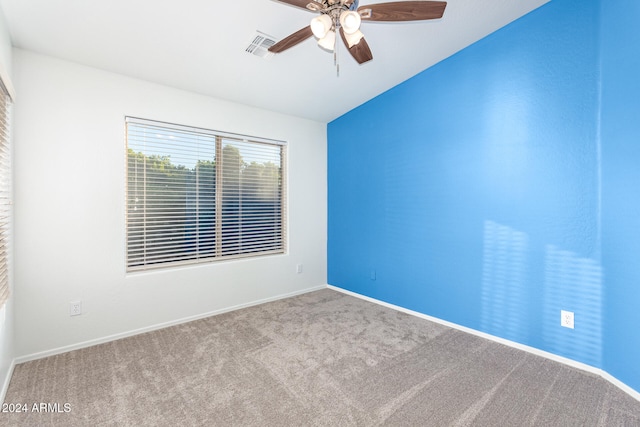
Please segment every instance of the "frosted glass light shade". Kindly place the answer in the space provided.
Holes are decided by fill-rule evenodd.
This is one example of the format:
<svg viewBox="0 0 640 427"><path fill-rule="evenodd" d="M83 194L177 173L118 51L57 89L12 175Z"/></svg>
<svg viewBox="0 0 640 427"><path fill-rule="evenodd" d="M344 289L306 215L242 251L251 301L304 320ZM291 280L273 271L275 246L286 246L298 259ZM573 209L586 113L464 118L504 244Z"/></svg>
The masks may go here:
<svg viewBox="0 0 640 427"><path fill-rule="evenodd" d="M357 12L353 11L343 11L340 16L340 24L343 29L344 33L348 34L352 34L359 30L361 22L361 17Z"/></svg>
<svg viewBox="0 0 640 427"><path fill-rule="evenodd" d="M350 34L346 33L346 30L344 36L348 46L350 48L355 45L357 45L364 36L362 32L360 30L356 30L354 33Z"/></svg>
<svg viewBox="0 0 640 427"><path fill-rule="evenodd" d="M331 30L330 30L325 36L318 41L318 45L327 50L332 51L334 50L336 35L335 31Z"/></svg>
<svg viewBox="0 0 640 427"><path fill-rule="evenodd" d="M316 17L312 19L310 24L312 32L316 38L321 39L326 36L329 31L331 30L332 26L332 21L330 17L325 14Z"/></svg>

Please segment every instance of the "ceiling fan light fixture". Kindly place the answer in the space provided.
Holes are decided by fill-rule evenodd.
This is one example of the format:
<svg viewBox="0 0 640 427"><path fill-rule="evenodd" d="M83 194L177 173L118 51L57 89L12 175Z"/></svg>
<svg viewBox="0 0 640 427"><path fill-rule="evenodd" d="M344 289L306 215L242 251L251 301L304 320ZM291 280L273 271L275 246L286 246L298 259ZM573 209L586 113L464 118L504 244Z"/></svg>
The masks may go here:
<svg viewBox="0 0 640 427"><path fill-rule="evenodd" d="M353 34L359 31L360 26L361 22L361 18L359 14L355 11L351 11L345 10L340 15L340 24L346 34Z"/></svg>
<svg viewBox="0 0 640 427"><path fill-rule="evenodd" d="M333 24L331 18L327 14L323 14L316 17L311 20L311 29L313 33L316 38L320 39L324 38L331 29Z"/></svg>
<svg viewBox="0 0 640 427"><path fill-rule="evenodd" d="M270 46L267 50L272 53L280 53L314 36L320 47L333 53L334 64L339 75L338 53L336 44L338 31L349 53L358 64L363 64L372 60L373 56L366 40L360 31L361 21L395 22L418 21L441 19L447 6L447 1L420 0L416 1L402 0L379 3L374 3L368 6L359 6L359 0L275 0L304 10L313 11L318 13L315 18L311 20L310 24Z"/></svg>
<svg viewBox="0 0 640 427"><path fill-rule="evenodd" d="M364 35L360 30L356 30L354 33L350 34L344 32L344 38L347 42L348 48L350 48L356 45L361 41L364 36Z"/></svg>
<svg viewBox="0 0 640 427"><path fill-rule="evenodd" d="M328 31L326 35L318 41L318 45L324 49L328 50L329 51L333 51L335 45L336 35L335 31L331 30L329 31Z"/></svg>

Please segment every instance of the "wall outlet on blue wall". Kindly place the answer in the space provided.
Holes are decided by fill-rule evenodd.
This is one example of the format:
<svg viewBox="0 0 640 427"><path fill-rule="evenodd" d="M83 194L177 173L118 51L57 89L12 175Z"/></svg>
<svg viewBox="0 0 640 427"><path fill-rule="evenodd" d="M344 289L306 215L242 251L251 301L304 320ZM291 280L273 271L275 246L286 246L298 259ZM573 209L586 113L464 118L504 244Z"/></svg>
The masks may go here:
<svg viewBox="0 0 640 427"><path fill-rule="evenodd" d="M574 329L574 313L569 311L561 310L561 326L572 329Z"/></svg>
<svg viewBox="0 0 640 427"><path fill-rule="evenodd" d="M370 279L372 280L376 280L376 270L374 270L372 269L370 273Z"/></svg>

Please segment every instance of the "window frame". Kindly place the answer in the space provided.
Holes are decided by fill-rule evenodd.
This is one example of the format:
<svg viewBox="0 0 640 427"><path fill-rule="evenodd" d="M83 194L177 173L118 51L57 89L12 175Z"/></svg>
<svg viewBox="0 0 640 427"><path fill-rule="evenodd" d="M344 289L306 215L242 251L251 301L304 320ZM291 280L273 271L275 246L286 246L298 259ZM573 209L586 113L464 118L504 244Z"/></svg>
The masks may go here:
<svg viewBox="0 0 640 427"><path fill-rule="evenodd" d="M234 259L243 259L286 254L288 244L287 163L287 142L283 141L220 131L128 116L125 116L124 133L125 137L125 265L127 273L213 263ZM150 262L146 253L141 264L135 266L130 257L132 242L130 202L130 126L137 126L189 134L193 136L205 136L215 140L213 167L215 171L214 191L215 195L215 253L202 256L198 255L199 247L194 250L193 256L186 259L172 259L171 254L165 259L160 258L156 261ZM266 215L267 220L274 219L277 228L273 240L267 240L264 249L243 252L243 248L226 254L222 234L222 224L225 219L223 204L225 189L222 177L224 166L224 152L223 143L239 144L245 146L266 147L272 150L279 150L278 158L279 162L277 181L278 200L272 216ZM246 218L242 216L242 206L236 212L239 230ZM200 194L200 184L196 183L195 191ZM196 209L197 221L200 221L200 211ZM268 248L269 242L275 242L272 249ZM242 167L246 170L248 164L243 162ZM143 186L149 182L145 176ZM146 150L144 159L149 154L150 150ZM148 202L145 197L145 211ZM243 194L244 186L238 194ZM198 168L194 167L193 171L197 173ZM188 191L185 186L185 199ZM136 156L141 153L136 149ZM148 215L144 213L145 222ZM239 179L243 182L240 172ZM199 157L196 164L200 164ZM237 241L242 242L242 237ZM184 218L187 214L185 209Z"/></svg>

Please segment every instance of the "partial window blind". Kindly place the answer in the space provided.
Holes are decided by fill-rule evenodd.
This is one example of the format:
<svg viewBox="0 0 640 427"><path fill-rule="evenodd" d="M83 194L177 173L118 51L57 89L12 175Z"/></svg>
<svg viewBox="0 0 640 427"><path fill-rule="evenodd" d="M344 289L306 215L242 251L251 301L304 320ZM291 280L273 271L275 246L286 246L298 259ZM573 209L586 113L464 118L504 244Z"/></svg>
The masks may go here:
<svg viewBox="0 0 640 427"><path fill-rule="evenodd" d="M286 145L281 142L227 134L208 130L131 118L126 118L127 153L127 270L132 271L175 265L205 262L221 259L280 253L284 253L286 222L285 159Z"/></svg>
<svg viewBox="0 0 640 427"><path fill-rule="evenodd" d="M0 308L5 304L9 296L9 253L11 217L11 156L9 128L11 100L4 86L0 83Z"/></svg>

